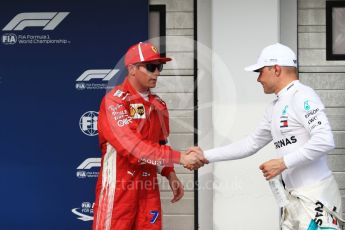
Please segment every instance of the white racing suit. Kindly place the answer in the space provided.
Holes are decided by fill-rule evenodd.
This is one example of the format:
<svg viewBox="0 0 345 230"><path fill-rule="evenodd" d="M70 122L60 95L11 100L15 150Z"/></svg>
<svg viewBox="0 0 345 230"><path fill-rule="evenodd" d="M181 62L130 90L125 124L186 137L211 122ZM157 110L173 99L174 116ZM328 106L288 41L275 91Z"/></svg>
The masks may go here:
<svg viewBox="0 0 345 230"><path fill-rule="evenodd" d="M312 230L316 229L341 230L341 225L344 224L339 213L341 213L341 197L336 183L333 176L330 176L319 183L288 191L288 199L289 203L283 208L282 223L282 230Z"/></svg>
<svg viewBox="0 0 345 230"><path fill-rule="evenodd" d="M211 162L239 159L252 155L273 140L276 151L277 157L283 157L287 169L283 171L282 175L287 191L293 191L302 188L316 185L329 178L333 178L332 173L329 169L327 163L327 153L335 147L332 132L328 120L324 111L324 106L318 96L313 89L302 84L298 80L294 80L277 94L277 98L270 104L266 110L263 120L252 134L241 140L233 143L229 145L205 151L205 157ZM329 190L329 192L337 195L329 200L329 196L321 196L321 193L313 194L317 197L310 197L311 200L316 200L321 201L324 205L328 204L336 205L335 210L338 215L342 212L338 187L334 180L334 185ZM296 215L290 216L297 211L288 206L286 208L286 221L293 219L299 223L310 222L312 218L307 215ZM326 222L316 222L320 228ZM333 199L338 201L337 204L333 204ZM294 225L294 229L301 229Z"/></svg>

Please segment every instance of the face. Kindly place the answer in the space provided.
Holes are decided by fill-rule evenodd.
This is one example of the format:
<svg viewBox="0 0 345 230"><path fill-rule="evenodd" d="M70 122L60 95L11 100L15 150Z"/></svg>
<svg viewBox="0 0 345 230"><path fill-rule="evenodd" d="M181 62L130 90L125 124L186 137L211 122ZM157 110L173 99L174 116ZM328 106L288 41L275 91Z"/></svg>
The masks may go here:
<svg viewBox="0 0 345 230"><path fill-rule="evenodd" d="M257 79L257 81L261 83L263 87L264 91L264 93L269 94L275 93L277 87L278 79L276 73L276 71L275 66L267 66L260 69L259 68L259 73L260 73Z"/></svg>
<svg viewBox="0 0 345 230"><path fill-rule="evenodd" d="M132 66L130 70L130 74L132 75L134 83L134 87L139 91L143 92L146 91L151 88L155 88L163 64L158 62L151 62L149 63L139 63Z"/></svg>

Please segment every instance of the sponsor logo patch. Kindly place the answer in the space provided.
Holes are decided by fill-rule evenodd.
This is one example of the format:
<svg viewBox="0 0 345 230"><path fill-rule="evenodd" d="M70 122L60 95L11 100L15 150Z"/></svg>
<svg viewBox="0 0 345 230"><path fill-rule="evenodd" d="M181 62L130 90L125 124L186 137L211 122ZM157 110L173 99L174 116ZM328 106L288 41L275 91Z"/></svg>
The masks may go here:
<svg viewBox="0 0 345 230"><path fill-rule="evenodd" d="M307 101L304 101L304 109L307 111L311 110L310 109L309 100L305 100Z"/></svg>
<svg viewBox="0 0 345 230"><path fill-rule="evenodd" d="M307 118L315 114L319 111L319 108L315 108L317 109L314 109L308 112L305 116L305 118Z"/></svg>
<svg viewBox="0 0 345 230"><path fill-rule="evenodd" d="M287 119L285 120L281 120L280 123L280 128L284 128L288 127L288 120Z"/></svg>
<svg viewBox="0 0 345 230"><path fill-rule="evenodd" d="M130 116L134 119L142 119L146 118L145 109L144 105L142 104L130 104Z"/></svg>
<svg viewBox="0 0 345 230"><path fill-rule="evenodd" d="M293 144L297 142L297 140L295 136L291 136L290 138L284 138L275 142L274 143L274 144L277 150L278 149L284 147L288 145Z"/></svg>
<svg viewBox="0 0 345 230"><path fill-rule="evenodd" d="M319 117L315 116L311 118L308 122L308 124L310 124L319 119L317 118Z"/></svg>
<svg viewBox="0 0 345 230"><path fill-rule="evenodd" d="M287 117L288 109L288 105L286 105L282 111L282 114L280 118L280 128L287 128L288 126L288 115Z"/></svg>
<svg viewBox="0 0 345 230"><path fill-rule="evenodd" d="M286 105L283 110L282 112L282 116L285 116L287 113L288 109L288 105Z"/></svg>
<svg viewBox="0 0 345 230"><path fill-rule="evenodd" d="M321 226L323 222L322 219L323 215L323 211L324 205L319 201L318 200L315 204L316 206L314 210L315 210L315 216L314 220L317 225Z"/></svg>
<svg viewBox="0 0 345 230"><path fill-rule="evenodd" d="M312 130L316 127L322 124L321 120L320 122L319 120L318 122L310 127L310 130Z"/></svg>
<svg viewBox="0 0 345 230"><path fill-rule="evenodd" d="M141 158L141 160L142 162L154 165L160 166L164 165L164 160L154 160L143 158Z"/></svg>

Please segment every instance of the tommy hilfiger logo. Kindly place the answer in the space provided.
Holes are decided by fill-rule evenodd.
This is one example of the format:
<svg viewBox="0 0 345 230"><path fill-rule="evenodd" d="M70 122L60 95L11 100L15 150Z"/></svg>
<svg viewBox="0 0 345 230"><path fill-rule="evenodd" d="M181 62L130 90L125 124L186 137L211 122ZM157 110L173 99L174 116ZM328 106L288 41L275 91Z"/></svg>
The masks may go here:
<svg viewBox="0 0 345 230"><path fill-rule="evenodd" d="M288 127L288 120L286 119L282 120L280 122L280 128L284 128Z"/></svg>

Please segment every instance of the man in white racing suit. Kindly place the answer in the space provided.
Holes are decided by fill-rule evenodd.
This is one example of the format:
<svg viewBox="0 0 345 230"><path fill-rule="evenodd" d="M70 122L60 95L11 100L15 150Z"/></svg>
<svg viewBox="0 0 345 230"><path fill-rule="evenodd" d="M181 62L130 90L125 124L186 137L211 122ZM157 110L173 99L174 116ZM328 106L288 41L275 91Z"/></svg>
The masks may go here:
<svg viewBox="0 0 345 230"><path fill-rule="evenodd" d="M252 155L273 140L274 146L276 150L277 158L263 163L260 167L266 179L269 180L281 174L285 187L288 199L288 203L284 208L282 219L282 229L304 230L321 229L340 229L341 215L341 198L337 184L327 164L327 153L335 147L331 128L324 110L324 106L320 99L313 89L300 83L297 74L297 61L294 53L290 48L278 43L263 49L256 64L246 67L245 70L260 73L257 81L261 83L266 94L276 93L276 99L268 105L262 121L253 133L241 140L229 145L209 150L204 152L206 159L210 162L239 159Z"/></svg>

